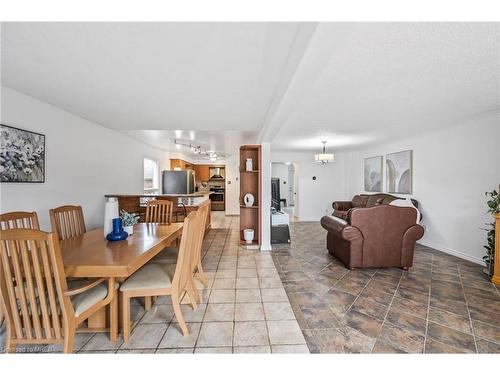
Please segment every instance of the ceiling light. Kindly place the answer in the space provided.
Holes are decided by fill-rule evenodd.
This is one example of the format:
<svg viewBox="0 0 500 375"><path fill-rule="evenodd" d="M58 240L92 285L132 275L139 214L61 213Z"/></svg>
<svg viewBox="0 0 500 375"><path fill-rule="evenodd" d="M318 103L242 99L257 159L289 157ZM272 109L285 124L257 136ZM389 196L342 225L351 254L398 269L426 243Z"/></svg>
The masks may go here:
<svg viewBox="0 0 500 375"><path fill-rule="evenodd" d="M323 145L322 153L318 154L315 155L315 162L323 164L326 164L334 161L334 154L332 153L326 153L326 148L325 146L327 141L322 141Z"/></svg>

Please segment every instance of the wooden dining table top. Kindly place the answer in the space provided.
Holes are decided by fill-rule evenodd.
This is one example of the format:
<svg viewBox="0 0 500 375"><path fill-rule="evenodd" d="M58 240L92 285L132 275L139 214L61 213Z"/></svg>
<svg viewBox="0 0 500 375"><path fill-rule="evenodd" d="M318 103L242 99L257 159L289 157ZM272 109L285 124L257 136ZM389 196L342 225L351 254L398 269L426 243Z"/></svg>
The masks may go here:
<svg viewBox="0 0 500 375"><path fill-rule="evenodd" d="M183 223L159 224L151 224L141 223L135 225L133 235L129 236L125 240L112 242L104 238L103 229L95 229L78 236L60 242L62 257L66 275L72 277L110 277L125 278L131 275L175 240L181 236Z"/></svg>

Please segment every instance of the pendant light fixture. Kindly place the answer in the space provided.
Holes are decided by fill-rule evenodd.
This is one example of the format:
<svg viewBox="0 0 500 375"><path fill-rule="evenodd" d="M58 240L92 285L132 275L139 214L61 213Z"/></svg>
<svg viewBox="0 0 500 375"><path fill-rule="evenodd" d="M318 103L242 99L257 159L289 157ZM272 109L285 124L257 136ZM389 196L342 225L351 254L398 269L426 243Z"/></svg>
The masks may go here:
<svg viewBox="0 0 500 375"><path fill-rule="evenodd" d="M326 146L327 141L322 141L323 145L322 153L318 154L315 155L315 162L323 164L326 164L334 161L334 154L332 153L326 153Z"/></svg>

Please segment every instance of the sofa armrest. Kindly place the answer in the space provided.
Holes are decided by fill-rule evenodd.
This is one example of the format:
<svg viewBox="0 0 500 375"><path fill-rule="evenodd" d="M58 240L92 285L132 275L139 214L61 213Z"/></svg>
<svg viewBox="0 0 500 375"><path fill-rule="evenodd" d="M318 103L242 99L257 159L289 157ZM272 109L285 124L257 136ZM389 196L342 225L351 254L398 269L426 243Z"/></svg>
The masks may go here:
<svg viewBox="0 0 500 375"><path fill-rule="evenodd" d="M337 234L339 237L341 233L344 228L348 225L346 221L334 216L323 216L320 223L321 223L322 227L332 234Z"/></svg>
<svg viewBox="0 0 500 375"><path fill-rule="evenodd" d="M335 210L343 211L347 211L352 208L352 202L350 201L334 201L332 204L332 208Z"/></svg>
<svg viewBox="0 0 500 375"><path fill-rule="evenodd" d="M424 234L424 229L420 224L416 224L407 229L403 237L402 244L401 262L403 266L407 266L408 267L412 265L413 259L413 255L416 241L422 238Z"/></svg>

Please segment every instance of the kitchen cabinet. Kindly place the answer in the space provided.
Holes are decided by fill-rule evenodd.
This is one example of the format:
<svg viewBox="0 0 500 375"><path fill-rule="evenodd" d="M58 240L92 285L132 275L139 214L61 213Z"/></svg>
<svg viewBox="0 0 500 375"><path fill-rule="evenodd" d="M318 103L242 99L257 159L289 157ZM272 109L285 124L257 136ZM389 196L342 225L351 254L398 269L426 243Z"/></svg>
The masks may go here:
<svg viewBox="0 0 500 375"><path fill-rule="evenodd" d="M196 176L196 180L202 182L207 182L209 179L210 178L209 173L209 166L207 165L196 165L195 168Z"/></svg>
<svg viewBox="0 0 500 375"><path fill-rule="evenodd" d="M170 159L170 168L171 170L175 170L177 168L181 170L183 170L194 169L194 165L181 159Z"/></svg>

